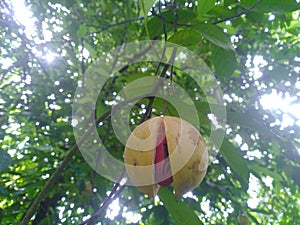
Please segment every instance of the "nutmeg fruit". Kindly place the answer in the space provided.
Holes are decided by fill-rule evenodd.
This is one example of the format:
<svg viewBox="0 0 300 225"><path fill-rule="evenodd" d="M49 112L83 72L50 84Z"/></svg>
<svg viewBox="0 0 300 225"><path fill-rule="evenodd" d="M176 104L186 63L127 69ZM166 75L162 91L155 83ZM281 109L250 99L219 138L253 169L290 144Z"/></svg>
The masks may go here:
<svg viewBox="0 0 300 225"><path fill-rule="evenodd" d="M246 214L240 214L238 217L238 221L240 225L248 225L249 223L249 219Z"/></svg>
<svg viewBox="0 0 300 225"><path fill-rule="evenodd" d="M198 130L192 125L186 121L177 117L166 116L162 117L154 117L144 122L135 128L129 137L127 141L124 153L124 160L127 173L133 184L137 186L140 190L150 196L154 197L157 193L160 185L164 187L173 184L173 188L176 196L181 196L199 185L206 173L208 164L208 154L204 140Z"/></svg>

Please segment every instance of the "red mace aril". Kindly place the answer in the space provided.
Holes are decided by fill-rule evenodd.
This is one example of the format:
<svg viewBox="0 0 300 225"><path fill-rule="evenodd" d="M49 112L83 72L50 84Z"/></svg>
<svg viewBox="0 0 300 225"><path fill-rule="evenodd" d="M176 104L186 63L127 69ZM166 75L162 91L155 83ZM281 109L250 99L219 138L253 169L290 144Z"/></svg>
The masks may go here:
<svg viewBox="0 0 300 225"><path fill-rule="evenodd" d="M170 161L168 157L168 150L166 137L164 135L163 139L156 147L154 155L155 171L155 179L158 183L161 186L166 187L164 186L169 186L173 181L171 169L170 165ZM165 162L163 163L159 163L163 161ZM162 179L165 177L167 177L166 179Z"/></svg>
<svg viewBox="0 0 300 225"><path fill-rule="evenodd" d="M160 186L164 187L173 184L175 195L180 196L191 190L200 184L206 173L208 162L208 155L205 143L201 135L196 128L186 121L176 117L165 116L163 117L154 117L137 126L127 140L124 156L124 160L127 173L133 184L137 186L141 191L153 197L156 195Z"/></svg>

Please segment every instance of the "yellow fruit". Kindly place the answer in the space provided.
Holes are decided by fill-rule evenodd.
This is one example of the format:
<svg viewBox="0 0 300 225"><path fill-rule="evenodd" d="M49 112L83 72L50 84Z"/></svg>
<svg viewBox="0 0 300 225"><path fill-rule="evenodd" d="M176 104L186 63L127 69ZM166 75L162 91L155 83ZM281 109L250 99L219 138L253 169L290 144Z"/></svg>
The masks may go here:
<svg viewBox="0 0 300 225"><path fill-rule="evenodd" d="M191 190L200 184L206 173L208 162L208 155L205 143L201 135L196 128L186 121L176 117L165 116L163 117L156 117L148 120L136 127L127 140L124 156L124 160L127 173L134 185L138 186L141 191L153 197L158 193L159 186L169 186L173 182L175 195L180 196Z"/></svg>
<svg viewBox="0 0 300 225"><path fill-rule="evenodd" d="M239 214L238 220L240 225L248 225L249 224L249 220L247 216L245 214L241 214L240 216Z"/></svg>

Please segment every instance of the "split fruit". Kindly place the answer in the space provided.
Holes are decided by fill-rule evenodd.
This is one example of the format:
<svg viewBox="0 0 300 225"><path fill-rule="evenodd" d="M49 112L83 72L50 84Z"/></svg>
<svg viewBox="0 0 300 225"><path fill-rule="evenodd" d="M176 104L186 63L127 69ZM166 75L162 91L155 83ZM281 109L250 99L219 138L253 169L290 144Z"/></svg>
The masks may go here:
<svg viewBox="0 0 300 225"><path fill-rule="evenodd" d="M199 185L206 173L208 162L208 153L203 138L196 128L185 120L175 117L167 116L162 117L155 117L144 122L135 128L127 140L124 156L124 160L127 173L133 184L137 186L140 190L150 196L154 197L157 193L160 186L170 186L173 182L175 196L181 196Z"/></svg>

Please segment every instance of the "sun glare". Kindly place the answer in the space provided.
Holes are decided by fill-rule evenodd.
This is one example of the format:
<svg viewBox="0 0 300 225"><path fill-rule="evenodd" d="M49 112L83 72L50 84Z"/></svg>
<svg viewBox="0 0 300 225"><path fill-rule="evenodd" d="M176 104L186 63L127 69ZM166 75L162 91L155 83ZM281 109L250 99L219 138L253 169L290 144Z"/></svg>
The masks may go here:
<svg viewBox="0 0 300 225"><path fill-rule="evenodd" d="M37 45L51 41L51 40L53 36L52 32L47 29L47 27L43 27L42 31L43 35L43 39L42 41L39 37L38 39L37 31L35 25L37 21L37 20L33 15L29 8L25 6L25 1L19 0L14 0L11 2L14 13L13 15L16 21L24 26L24 32L26 36L29 40L33 40L36 44ZM41 58L49 63L53 62L55 58L57 55L48 50L44 51L45 52L35 51L35 46L33 49L34 53L36 56Z"/></svg>
<svg viewBox="0 0 300 225"><path fill-rule="evenodd" d="M277 119L274 123L270 124L271 126L280 125L280 128L283 129L287 127L296 125L300 127L300 104L298 100L300 93L299 91L295 96L291 96L288 91L284 92L279 90L273 89L272 90L271 94L267 94L260 97L260 103L265 110L268 110L273 112L281 117L281 120ZM260 68L265 67L269 64L261 55L256 55L253 57L249 56L245 66L249 68L250 74L253 78L255 80L261 79L263 83L263 73ZM300 83L299 81L294 84L290 84L292 83L288 81L283 85L287 88L293 85L295 86L292 88L300 89ZM296 62L299 59L295 58Z"/></svg>
<svg viewBox="0 0 300 225"><path fill-rule="evenodd" d="M32 13L25 5L25 2L21 0L13 0L12 3L14 13L14 17L18 23L19 23L25 26L25 32L27 35L31 35L36 33L35 28L35 22L37 21L35 17L34 19Z"/></svg>
<svg viewBox="0 0 300 225"><path fill-rule="evenodd" d="M112 220L114 220L115 217L118 216L119 213L121 208L120 209L119 200L118 198L116 199L109 205L108 210L106 216L107 217Z"/></svg>
<svg viewBox="0 0 300 225"><path fill-rule="evenodd" d="M270 110L275 111L276 114L281 114L282 116L282 121L280 122L281 126L282 129L286 127L296 125L300 126L300 103L294 104L293 102L297 101L297 96L290 96L290 94L286 92L287 93L278 92L277 90L273 89L271 94L261 96L260 103L265 110Z"/></svg>

